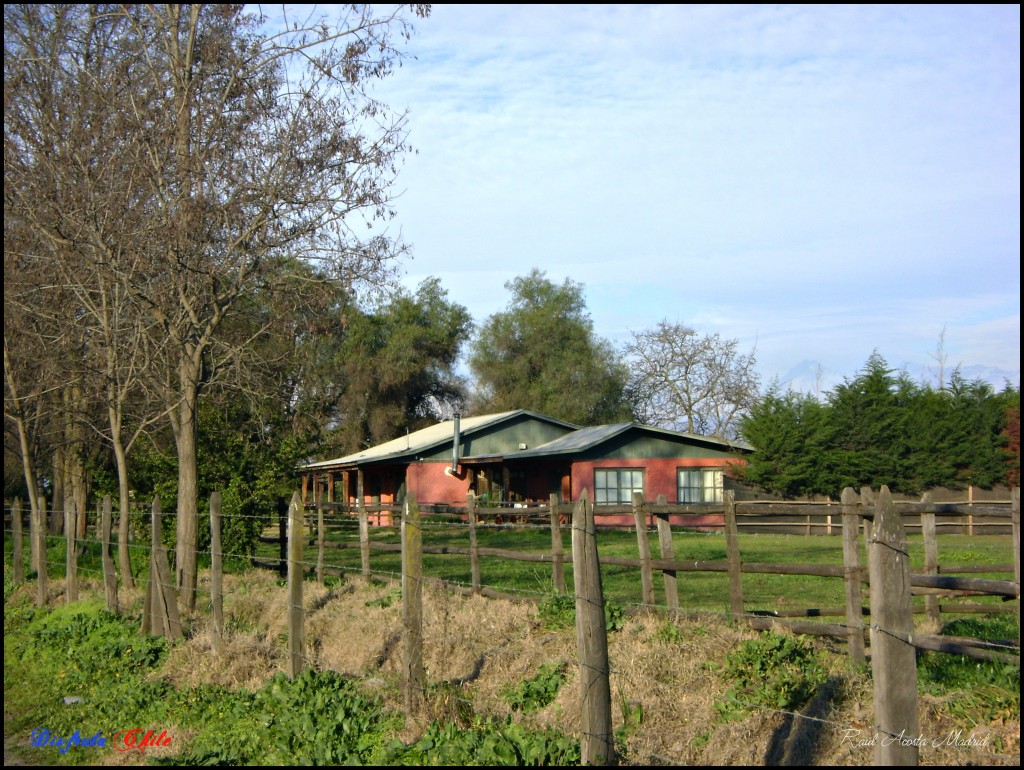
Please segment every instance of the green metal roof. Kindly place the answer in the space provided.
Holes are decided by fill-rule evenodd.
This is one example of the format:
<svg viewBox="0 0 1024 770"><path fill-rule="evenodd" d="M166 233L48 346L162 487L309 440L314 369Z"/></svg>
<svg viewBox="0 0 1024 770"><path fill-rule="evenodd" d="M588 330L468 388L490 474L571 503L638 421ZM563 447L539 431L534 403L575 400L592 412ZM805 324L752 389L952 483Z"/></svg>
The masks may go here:
<svg viewBox="0 0 1024 770"><path fill-rule="evenodd" d="M635 423L617 423L583 428L540 446L514 453L514 458L519 459L583 453L593 449L597 446L631 431L647 436L665 439L678 443L694 444L721 451L753 451L753 447L741 441L731 441L642 425Z"/></svg>
<svg viewBox="0 0 1024 770"><path fill-rule="evenodd" d="M453 444L455 420L448 420L352 454L330 460L311 463L301 466L299 470L320 470L415 459L419 455ZM523 416L562 426L575 431L578 426L525 410L514 410L500 413L460 418L460 436L471 436L484 430Z"/></svg>

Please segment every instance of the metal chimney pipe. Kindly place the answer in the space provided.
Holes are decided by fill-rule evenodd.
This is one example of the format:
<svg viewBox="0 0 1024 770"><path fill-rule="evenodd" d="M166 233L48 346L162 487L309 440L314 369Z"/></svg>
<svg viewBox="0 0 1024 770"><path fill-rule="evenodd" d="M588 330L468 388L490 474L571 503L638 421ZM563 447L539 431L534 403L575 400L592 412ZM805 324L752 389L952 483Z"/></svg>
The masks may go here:
<svg viewBox="0 0 1024 770"><path fill-rule="evenodd" d="M461 438L460 431L460 416L459 412L455 412L453 417L454 425L453 446L452 465L451 470L452 474L457 473L460 456L460 442Z"/></svg>

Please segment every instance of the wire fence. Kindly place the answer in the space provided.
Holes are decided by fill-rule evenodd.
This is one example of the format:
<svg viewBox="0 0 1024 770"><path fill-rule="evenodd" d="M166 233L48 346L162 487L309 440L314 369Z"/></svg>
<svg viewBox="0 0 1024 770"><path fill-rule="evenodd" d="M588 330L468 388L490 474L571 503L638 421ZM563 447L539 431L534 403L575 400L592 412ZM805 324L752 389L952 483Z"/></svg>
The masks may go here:
<svg viewBox="0 0 1024 770"><path fill-rule="evenodd" d="M831 575L856 584L857 613L854 621L850 614L834 623L820 624L815 630L805 623L785 620L774 611L751 610L743 606L742 592L737 605L733 595L730 610L673 607L666 594L662 592L663 602L655 602L646 587L641 601L623 601L625 609L632 612L649 611L695 614L730 622L744 621L754 628L788 626L800 633L818 633L849 640L859 637L863 640L871 638L872 650L885 637L909 649L934 649L996 659L1015 660L1019 667L1019 534L1019 489L1015 494L1012 511L1006 511L1013 545L1014 564L948 565L940 569L938 564L929 565L933 577L939 577L943 568L945 576L977 566L989 573L1012 571L1015 580L999 581L988 579L949 579L955 582L933 588L922 586L933 596L952 593L959 596L982 597L993 587L999 588L999 598L1016 600L1009 606L1018 612L1018 638L1016 643L1009 640L960 640L952 645L934 644L929 648L926 639L914 633L911 619L909 633L905 623L898 627L885 627L873 619L884 614L873 606L866 608L859 606L864 591L870 587L867 568L861 564L844 564L840 571ZM294 500L289 510L290 532L303 533L300 538L285 538L275 566L268 554L254 555L213 549L199 552L204 561L233 560L239 563L260 563L272 565L286 575L299 576L299 581L290 584L301 586L302 577L313 574L322 583L326 574L333 573L348 576L358 572L363 578L387 581L405 581L406 590L411 590L404 555L398 568L371 568L364 558L357 570L351 561L326 562L323 549L330 539L366 554L397 549L399 553L408 546L403 542L380 542L388 536L400 537L410 526L408 521L390 521L388 526L376 526L374 533L377 539L372 548L366 548L366 527L356 520L368 512L358 512L354 516L323 516L323 506L305 509ZM485 523L485 517L479 522L462 520L461 515L447 511L444 520L425 518L414 524L421 536L425 533L448 535L455 529L463 533L463 539L472 533L542 533L566 524L569 530L576 530L574 515L562 513L544 525L535 519L551 512L531 511L531 516L516 521ZM695 561L689 564L663 559L643 558L642 545L634 557L610 557L612 566L659 572L665 577L675 577L684 570L727 573L732 591L736 579L744 574L744 561L735 559ZM164 546L161 533L156 529L149 544L137 542L127 544L129 551L135 554L140 576L144 575L149 579L148 596L168 595L176 606L179 581L167 572L161 573L153 564L154 557ZM315 656L310 656L304 644L297 645L291 640L302 636L302 625L309 608L293 590L285 607L291 620L287 645L275 644L275 648L289 660L289 672L293 675L304 667L318 667L321 661ZM531 589L505 584L488 585L481 582L477 570L470 579L447 577L440 579L440 584L463 593L494 594L538 603L551 594L551 589ZM856 521L856 531L861 538L859 550L869 550L878 540L872 531L873 515L866 513L871 501L866 499L858 502L860 521ZM775 713L788 719L837 725L829 720L783 709L773 709L732 697L736 707ZM107 537L74 537L74 549L63 548L67 552L108 553L114 543ZM618 528L623 532L637 536L639 543L648 539L658 521L657 515L641 509L634 528ZM568 592L578 607L597 606L604 610L607 598L585 594L577 586ZM473 558L473 547L439 546L433 558ZM750 537L750 533L742 536L727 515L722 523L727 549ZM582 669L592 669L604 676L623 676L625 672L606 662L602 667L582 658L575 663ZM987 604L977 607L938 604L938 612L983 611L989 612L1008 609L1004 606ZM98 568L88 566L88 562L74 568L86 578L101 583L110 567ZM217 603L216 593L204 587L197 587L197 595L201 597L200 611L212 611ZM306 558L295 552L288 554L283 549L289 542L318 548L317 559ZM413 701L421 702L429 697L431 689L422 682L407 682L406 686L415 694ZM47 550L59 551L69 541L62 535L46 535ZM582 740L595 739L604 742L608 741L608 730L589 731L581 730ZM1007 553L1006 545L985 542L975 553L986 551L996 554ZM24 535L14 527L14 511L9 511L7 532L12 539ZM482 553L493 560L508 557L509 553L494 553L476 545L477 557ZM439 578L429 576L413 578L416 584L439 583ZM573 570L573 553L562 554L563 567ZM909 554L905 547L890 549L907 563ZM707 534L707 529L688 531L689 536L702 537ZM898 730L881 728L882 735L897 736ZM553 553L547 552L544 562L553 563ZM148 569L142 565L139 555L145 556L149 564ZM175 513L169 512L159 518L173 519ZM993 585L968 582L972 580L986 580ZM488 650L492 652L508 644L504 642ZM788 567L791 575L795 565L778 565ZM473 705L469 699L463 699L467 706ZM423 550L427 553L432 546L426 545ZM265 533L264 540L274 540ZM264 522L264 517L251 517ZM69 556L65 568L72 563ZM458 695L448 695L458 701ZM803 565L816 568L822 565ZM865 623L865 616L873 620Z"/></svg>

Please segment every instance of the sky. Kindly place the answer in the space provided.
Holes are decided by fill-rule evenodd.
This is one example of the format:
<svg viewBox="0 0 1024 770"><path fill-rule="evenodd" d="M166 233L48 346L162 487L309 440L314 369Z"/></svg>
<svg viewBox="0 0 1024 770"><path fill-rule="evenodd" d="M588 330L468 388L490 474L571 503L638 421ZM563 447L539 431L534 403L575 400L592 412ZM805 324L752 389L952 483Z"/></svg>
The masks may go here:
<svg viewBox="0 0 1024 770"><path fill-rule="evenodd" d="M401 280L409 287L437 275L452 301L466 306L478 324L508 305L506 282L539 267L552 280L581 282L596 334L618 346L665 320L738 341L741 352L755 351L762 380L819 392L857 374L875 350L893 367L935 384L940 368L987 379L997 387L1020 384L1020 9L1018 5L851 6L847 5L441 5L416 23L406 62L373 90L376 97L408 113L409 141L416 149L398 173L393 231L412 247Z"/></svg>

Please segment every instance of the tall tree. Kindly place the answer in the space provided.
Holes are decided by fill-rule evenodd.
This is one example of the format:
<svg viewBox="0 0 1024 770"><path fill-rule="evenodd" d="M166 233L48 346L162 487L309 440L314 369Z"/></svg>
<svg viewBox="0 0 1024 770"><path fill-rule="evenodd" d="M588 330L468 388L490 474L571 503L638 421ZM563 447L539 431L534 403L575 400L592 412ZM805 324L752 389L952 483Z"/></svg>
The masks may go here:
<svg viewBox="0 0 1024 770"><path fill-rule="evenodd" d="M512 295L505 311L494 314L486 320L472 343L469 364L477 386L473 408L477 412L529 409L573 423L587 425L633 419L633 409L626 392L627 372L611 345L596 335L586 305L582 285L567 278L560 286L547 279L543 271L535 268L529 275L506 282L505 287Z"/></svg>
<svg viewBox="0 0 1024 770"><path fill-rule="evenodd" d="M784 392L774 383L740 420L743 438L758 450L745 458L746 463L736 467L735 472L747 481L787 497L795 497L805 494L831 491L821 476L822 433L826 409L818 400L809 395L788 390Z"/></svg>
<svg viewBox="0 0 1024 770"><path fill-rule="evenodd" d="M718 333L702 335L687 325L662 320L655 328L633 333L633 339L624 349L630 364L630 388L636 400L639 417L648 424L704 435L733 439L739 435L739 420L748 412L759 396L760 378L756 370L756 350L743 354L738 351L738 339L723 339Z"/></svg>
<svg viewBox="0 0 1024 770"><path fill-rule="evenodd" d="M837 496L844 486L888 486L895 492L914 494L935 487L962 489L970 485L986 488L1014 481L1013 471L1019 472L1019 441L1014 449L1014 436L1019 436L1019 391L1010 387L997 395L988 383L965 381L955 369L942 390L917 383L906 374L893 372L876 350L859 373L828 392L824 404L807 395L769 391L742 421L743 437L757 449L742 472L748 480L788 496L819 494Z"/></svg>
<svg viewBox="0 0 1024 770"><path fill-rule="evenodd" d="M295 259L319 260L329 274L349 283L384 278L389 260L400 250L384 233L365 238L374 222L391 216L389 188L397 160L405 150L405 120L366 94L369 82L388 74L410 29L403 8L381 13L378 6L342 6L339 19L268 19L247 14L241 5L173 5L5 6L5 172L9 171L5 211L24 218L44 238L94 259L120 284L159 343L151 378L173 427L178 465L177 575L187 607L195 603L197 527L197 416L202 391L236 363L259 333L243 339L221 333L252 296L288 274ZM100 171L108 162L118 173L119 211L133 226L120 230L83 217L69 222L57 202L28 183L34 173L51 174L62 189L108 184ZM51 128L73 129L77 119L95 128L96 144L77 144ZM100 53L110 61L102 79L83 77L79 65ZM425 17L430 6L415 5L411 12ZM37 118L44 112L53 119L42 125ZM82 176L82 164L97 172Z"/></svg>
<svg viewBox="0 0 1024 770"><path fill-rule="evenodd" d="M350 451L394 438L407 429L415 430L448 417L452 411L462 408L466 398L465 385L454 369L472 324L470 314L465 307L449 301L437 278L430 278L421 283L413 295L401 289L383 304L366 312L350 312L346 340L342 346L345 392L339 404L339 436Z"/></svg>

